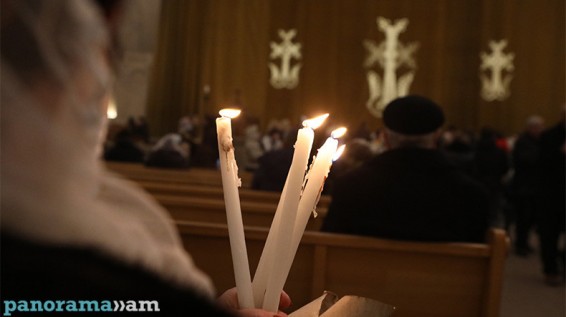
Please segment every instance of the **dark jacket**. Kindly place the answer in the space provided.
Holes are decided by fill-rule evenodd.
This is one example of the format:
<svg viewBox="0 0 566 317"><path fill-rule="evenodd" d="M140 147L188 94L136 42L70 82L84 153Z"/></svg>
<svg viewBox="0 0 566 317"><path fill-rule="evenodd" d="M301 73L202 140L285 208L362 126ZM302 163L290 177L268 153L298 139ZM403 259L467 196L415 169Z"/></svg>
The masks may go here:
<svg viewBox="0 0 566 317"><path fill-rule="evenodd" d="M564 121L544 131L540 137L540 178L538 190L541 196L542 214L559 214L558 222L564 225L564 217L566 210L566 158L565 154L566 128Z"/></svg>
<svg viewBox="0 0 566 317"><path fill-rule="evenodd" d="M214 305L212 301L201 296L191 289L175 285L165 281L156 275L134 265L123 263L91 249L41 244L24 240L2 231L1 238L2 251L1 276L3 301L11 300L16 302L23 301L77 301L81 300L98 301L100 310L105 301L109 301L112 309L118 308L118 313L114 312L108 316L120 316L121 301L127 306L127 301L136 301L136 307L141 307L138 301L157 301L160 313L153 312L149 315L162 316L233 316ZM106 315L106 313L86 312L66 312L64 316L93 316ZM22 314L18 312L12 312L14 316ZM63 305L63 310L68 305Z"/></svg>
<svg viewBox="0 0 566 317"><path fill-rule="evenodd" d="M336 181L332 196L332 201L323 225L323 231L363 235L402 240L425 241L454 241L483 242L488 225L488 196L484 188L449 163L439 151L412 148L391 150L380 155L361 167L347 174Z"/></svg>
<svg viewBox="0 0 566 317"><path fill-rule="evenodd" d="M512 159L514 170L513 180L511 184L511 193L514 195L533 195L536 189L537 185L539 170L538 171L539 153L539 142L535 137L527 133L522 133L515 143L512 153Z"/></svg>
<svg viewBox="0 0 566 317"><path fill-rule="evenodd" d="M294 151L293 147L288 147L279 150L269 151L258 159L259 166L257 170L255 171L252 183L252 188L254 189L268 191L275 191L279 192L282 191L288 174L289 169L292 163Z"/></svg>

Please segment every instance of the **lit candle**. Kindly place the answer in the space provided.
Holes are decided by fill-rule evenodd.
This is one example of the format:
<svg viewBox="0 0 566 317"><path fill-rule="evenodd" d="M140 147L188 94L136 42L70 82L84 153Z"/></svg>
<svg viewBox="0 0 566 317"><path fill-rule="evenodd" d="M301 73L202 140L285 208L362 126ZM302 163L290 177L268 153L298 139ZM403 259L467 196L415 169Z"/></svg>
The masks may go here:
<svg viewBox="0 0 566 317"><path fill-rule="evenodd" d="M282 266L289 252L289 246L288 241L294 230L295 222L301 191L314 137L314 129L321 125L328 116L328 114L326 114L303 122L303 128L298 131L292 162L278 206L255 275L253 284L254 300L256 307L262 307L263 303L264 294L269 285L274 283L277 285L284 276L284 270Z"/></svg>
<svg viewBox="0 0 566 317"><path fill-rule="evenodd" d="M227 220L235 280L240 308L254 308L248 259L245 241L243 224L238 189L241 184L238 174L238 168L235 160L233 143L232 142L231 119L239 115L240 110L232 109L224 109L220 111L221 117L216 119L219 155L225 205L226 208Z"/></svg>
<svg viewBox="0 0 566 317"><path fill-rule="evenodd" d="M287 186L284 186L276 211L270 230L269 230L267 239L255 273L252 285L255 307L260 308L263 306L263 301L268 281L273 265L273 261L275 256L275 252L279 252L273 248L277 236L278 226L276 225L280 222L282 202L285 200Z"/></svg>
<svg viewBox="0 0 566 317"><path fill-rule="evenodd" d="M107 108L107 118L111 120L116 119L118 114L117 111L117 109L115 99L112 95L111 97L110 95Z"/></svg>
<svg viewBox="0 0 566 317"><path fill-rule="evenodd" d="M318 153L307 176L307 181L300 200L293 230L292 235L285 237L288 245L285 254L278 263L279 269L277 279L270 278L264 297L263 309L274 312L276 312L279 304L280 295L286 280L298 247L301 238L304 232L310 215L316 206L320 197L324 182L327 176L334 158L337 152L338 142L336 139L346 132L346 128L341 128L333 131L332 135L318 151Z"/></svg>

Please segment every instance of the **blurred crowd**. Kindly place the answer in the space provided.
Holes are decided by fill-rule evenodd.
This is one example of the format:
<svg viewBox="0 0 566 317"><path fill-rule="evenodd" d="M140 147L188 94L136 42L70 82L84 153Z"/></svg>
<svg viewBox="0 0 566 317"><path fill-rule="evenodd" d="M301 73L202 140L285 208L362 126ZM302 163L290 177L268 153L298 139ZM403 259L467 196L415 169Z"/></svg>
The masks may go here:
<svg viewBox="0 0 566 317"><path fill-rule="evenodd" d="M452 165L485 186L489 195L489 225L509 230L513 237L514 252L520 256L527 256L533 252L532 235L537 229L548 227L555 219L546 220L540 203L544 195L545 169L541 165L545 149L541 149L541 136L546 129L551 131L540 116L531 116L526 121L523 131L514 135L505 135L496 129L489 127L474 131L448 126L440 130L437 147ZM143 117L130 118L126 126L109 134L104 151L104 158L109 161L122 161L142 163L148 166L164 168L187 168L191 167L218 168L218 151L216 135L215 117L191 115L180 118L176 130L157 139L151 139L147 122ZM252 189L274 191L282 191L292 159L294 144L300 124L292 124L289 119L272 120L263 127L258 119L244 114L233 122L233 134L236 158L239 168L253 174ZM387 145L381 129L371 130L365 122L347 133L343 140L347 147L341 158L334 163L323 190L324 194L331 194L336 179L387 151ZM336 126L329 120L317 131L313 147L313 155ZM545 171L551 175L560 174L551 163ZM556 237L543 238L556 241Z"/></svg>

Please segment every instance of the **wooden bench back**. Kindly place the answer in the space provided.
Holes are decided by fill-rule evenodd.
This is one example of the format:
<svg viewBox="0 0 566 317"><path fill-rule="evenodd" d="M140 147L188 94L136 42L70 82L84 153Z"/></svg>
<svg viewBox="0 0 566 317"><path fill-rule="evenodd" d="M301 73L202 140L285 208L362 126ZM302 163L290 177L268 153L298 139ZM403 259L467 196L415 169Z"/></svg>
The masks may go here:
<svg viewBox="0 0 566 317"><path fill-rule="evenodd" d="M140 163L106 162L104 162L105 166L110 170L127 178L136 181L156 181L177 184L190 184L212 186L222 186L221 174L218 170L203 168L174 169L147 167ZM242 188L250 188L253 176L250 172L240 171L238 176L242 179Z"/></svg>
<svg viewBox="0 0 566 317"><path fill-rule="evenodd" d="M171 183L155 181L141 180L136 183L153 195L158 195L177 196L188 197L205 198L222 200L224 199L222 186L206 186L194 184ZM262 203L278 204L281 192L260 191L247 188L240 188L239 191L240 200ZM324 195L320 198L318 206L324 209L328 208L331 198L330 196Z"/></svg>
<svg viewBox="0 0 566 317"><path fill-rule="evenodd" d="M175 220L212 222L217 223L226 223L226 218L221 176L217 170L207 169L162 169L145 167L141 164L113 162L106 162L107 167L112 171L121 175L135 182L151 194L160 204L166 208ZM280 193L254 190L244 187L239 189L244 225L270 227L280 198ZM317 207L318 217L308 223L307 230L319 230L330 202L330 196L322 196ZM246 171L242 176L248 178L248 183L251 182L251 175ZM247 182L243 181L243 186Z"/></svg>
<svg viewBox="0 0 566 317"><path fill-rule="evenodd" d="M491 229L488 244L454 243L429 243L405 242L355 236L316 232L305 232L288 278L285 288L292 298L294 305L293 309L297 309L328 290L341 295L356 295L371 298L396 306L395 317L497 317L499 313L503 269L509 243L503 230ZM176 222L185 246L197 265L209 274L220 292L234 286L234 280L227 229L226 225L194 222ZM268 228L246 227L246 240L252 275L259 260L268 231Z"/></svg>
<svg viewBox="0 0 566 317"><path fill-rule="evenodd" d="M155 194L153 196L171 215L174 220L187 221L196 221L227 224L224 199L191 197ZM241 205L242 217L244 225L249 226L256 226L270 228L277 207L277 203L270 203L241 200ZM324 218L327 210L324 208L317 207L317 217L310 220L307 226L307 230L312 230L316 231L320 230Z"/></svg>

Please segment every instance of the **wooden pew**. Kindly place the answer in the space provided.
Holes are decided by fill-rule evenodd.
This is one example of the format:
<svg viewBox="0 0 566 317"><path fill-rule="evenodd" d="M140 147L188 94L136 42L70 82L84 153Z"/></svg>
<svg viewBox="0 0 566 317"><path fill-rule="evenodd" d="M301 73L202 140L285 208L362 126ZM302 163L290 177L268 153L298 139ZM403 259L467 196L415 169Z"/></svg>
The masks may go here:
<svg viewBox="0 0 566 317"><path fill-rule="evenodd" d="M341 295L357 295L375 299L396 306L395 317L495 317L499 315L503 270L509 242L501 229L491 229L488 244L454 243L427 243L405 242L363 237L315 232L305 232L285 287L295 304L291 311L300 307L321 295L325 289ZM212 278L219 292L234 286L234 281L227 229L226 225L192 222L176 222L184 244L198 266L205 270ZM266 228L246 227L246 239L252 275L260 256L268 232Z"/></svg>
<svg viewBox="0 0 566 317"><path fill-rule="evenodd" d="M172 170L147 168L140 164L107 162L110 170L118 173L136 183L150 193L172 216L176 220L198 221L220 223L226 223L226 213L220 172L213 170ZM240 196L244 225L270 227L279 201L280 193L253 190L248 188L240 188ZM319 230L330 202L330 196L322 196L317 208L317 217L309 222L306 230ZM191 179L194 183L186 181ZM216 181L211 179L217 177Z"/></svg>
<svg viewBox="0 0 566 317"><path fill-rule="evenodd" d="M137 183L151 194L157 195L180 196L223 199L223 194L221 176L218 171L209 169L192 169L186 170L164 169L149 168L140 164L113 162L106 162L107 167L112 171L121 175ZM262 191L250 189L252 175L247 171L242 176L242 188L239 189L240 197L241 201L248 201L278 204L280 193L276 192ZM318 206L323 209L327 209L330 202L330 196L323 195L320 200Z"/></svg>
<svg viewBox="0 0 566 317"><path fill-rule="evenodd" d="M156 194L154 197L171 215L174 220L191 221L198 221L225 224L227 223L225 205L223 199L211 198L190 197L170 195L160 195ZM242 200L241 203L242 216L244 225L249 226L270 227L278 204ZM317 210L317 217L310 219L307 225L307 230L320 230L324 218L326 214L326 209L318 207Z"/></svg>
<svg viewBox="0 0 566 317"><path fill-rule="evenodd" d="M105 166L110 170L127 178L136 181L154 181L177 184L190 184L212 186L222 186L221 175L219 171L214 169L199 168L179 169L171 169L147 167L140 163L105 162ZM239 175L242 180L242 188L250 188L253 176L250 172L240 171Z"/></svg>
<svg viewBox="0 0 566 317"><path fill-rule="evenodd" d="M222 186L206 186L189 184L169 183L150 181L140 181L137 183L151 194L156 196L161 195L173 196L205 198L222 200L224 199ZM277 192L262 191L245 188L240 188L239 191L240 200L254 202L278 205L281 193ZM330 203L331 197L323 194L317 206L322 209L327 209Z"/></svg>

